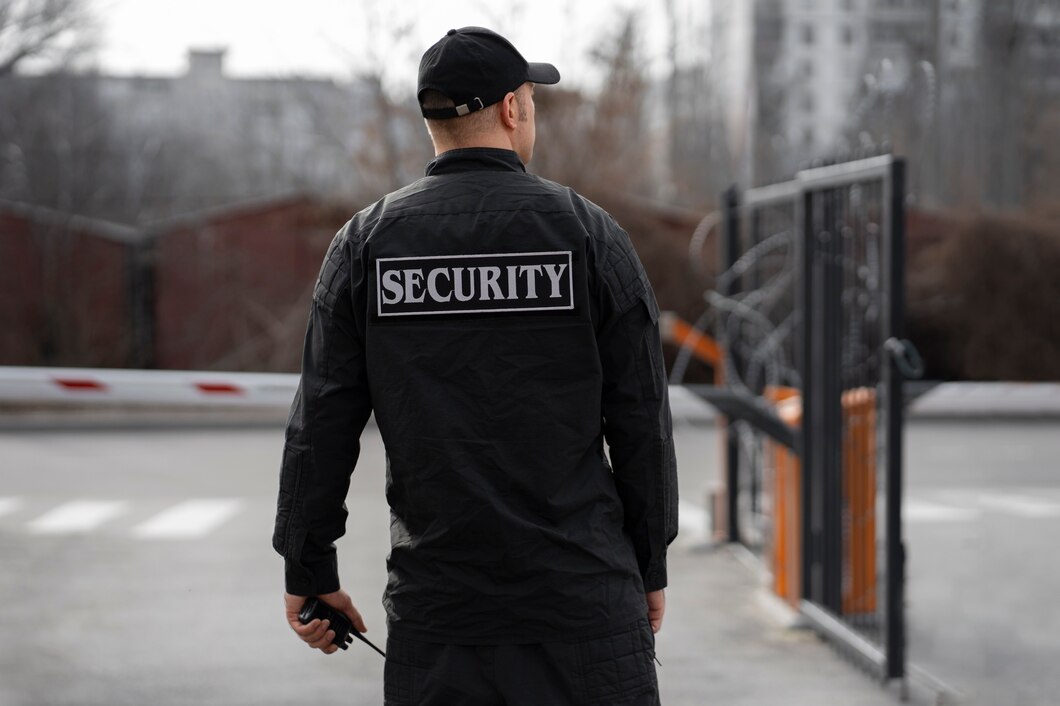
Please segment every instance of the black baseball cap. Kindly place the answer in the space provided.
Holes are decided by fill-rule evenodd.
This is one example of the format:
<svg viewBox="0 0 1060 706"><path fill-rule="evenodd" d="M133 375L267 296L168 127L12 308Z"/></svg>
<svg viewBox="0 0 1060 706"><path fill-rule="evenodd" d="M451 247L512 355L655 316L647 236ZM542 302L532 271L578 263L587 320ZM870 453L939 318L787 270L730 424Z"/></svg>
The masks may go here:
<svg viewBox="0 0 1060 706"><path fill-rule="evenodd" d="M445 119L457 117L482 109L503 99L507 93L515 90L524 83L556 84L560 79L560 74L553 65L546 63L528 63L508 40L491 30L474 26L448 30L446 35L425 52L419 65L418 96L423 117L430 119ZM452 100L456 107L428 109L422 106L423 93L428 90L435 90Z"/></svg>

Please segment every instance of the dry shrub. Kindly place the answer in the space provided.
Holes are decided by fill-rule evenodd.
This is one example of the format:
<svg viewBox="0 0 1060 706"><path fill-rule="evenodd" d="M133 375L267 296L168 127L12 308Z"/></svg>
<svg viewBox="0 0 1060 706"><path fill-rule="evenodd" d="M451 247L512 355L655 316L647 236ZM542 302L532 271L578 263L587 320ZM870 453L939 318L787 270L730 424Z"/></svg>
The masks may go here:
<svg viewBox="0 0 1060 706"><path fill-rule="evenodd" d="M921 350L928 365L928 377L949 379L1046 381L1060 379L1060 224L994 215L978 215L973 218L946 217L910 218L908 272L908 324L910 336Z"/></svg>
<svg viewBox="0 0 1060 706"><path fill-rule="evenodd" d="M605 192L601 194L588 194L592 199L611 214L628 233L649 277L661 309L673 311L686 320L693 320L701 315L705 307L703 295L705 284L691 267L688 254L688 244L692 233L701 218L699 214L643 202L631 196Z"/></svg>
<svg viewBox="0 0 1060 706"><path fill-rule="evenodd" d="M703 294L710 284L694 272L689 259L689 241L703 215L694 212L663 205L612 191L590 192L585 194L610 213L627 232L644 266L661 309L674 312L686 321L695 322L706 309ZM713 381L713 372L708 365L697 362L690 366L683 382L706 383ZM677 348L668 344L665 348L667 370L671 369Z"/></svg>

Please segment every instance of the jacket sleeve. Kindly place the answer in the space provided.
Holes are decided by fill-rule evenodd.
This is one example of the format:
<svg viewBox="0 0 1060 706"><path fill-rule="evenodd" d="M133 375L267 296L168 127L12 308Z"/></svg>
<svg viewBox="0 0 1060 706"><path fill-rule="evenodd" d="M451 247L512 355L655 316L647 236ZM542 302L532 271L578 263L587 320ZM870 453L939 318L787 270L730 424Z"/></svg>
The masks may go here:
<svg viewBox="0 0 1060 706"><path fill-rule="evenodd" d="M354 312L364 310L364 273L350 253L349 224L333 240L316 281L304 345L301 376L288 421L281 465L277 512L272 546L284 557L286 591L296 595L315 595L338 590L339 582L334 541L344 534L347 515L345 499L360 449L359 438L372 410L367 383L363 331Z"/></svg>
<svg viewBox="0 0 1060 706"><path fill-rule="evenodd" d="M598 341L604 377L604 386L602 399L604 428L617 489L624 508L625 527L632 540L646 592L667 586L666 550L677 534L678 492L671 417L658 323L659 309L643 268L625 232L612 223L604 249L596 258L599 267L597 300L600 312Z"/></svg>

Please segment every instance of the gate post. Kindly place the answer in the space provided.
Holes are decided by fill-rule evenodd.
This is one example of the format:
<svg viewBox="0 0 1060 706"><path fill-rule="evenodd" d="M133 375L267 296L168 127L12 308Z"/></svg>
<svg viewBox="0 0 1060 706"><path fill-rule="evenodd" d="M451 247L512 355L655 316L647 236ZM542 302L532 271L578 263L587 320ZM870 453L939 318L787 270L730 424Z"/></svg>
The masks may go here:
<svg viewBox="0 0 1060 706"><path fill-rule="evenodd" d="M797 237L802 289L797 293L800 318L800 373L802 377L803 413L801 441L803 504L803 597L841 615L842 565L841 383L838 378L841 275L839 271L839 245L835 227L836 216L835 189L815 189L800 187Z"/></svg>
<svg viewBox="0 0 1060 706"><path fill-rule="evenodd" d="M798 451L802 470L800 478L801 494L801 596L806 599L819 601L819 577L815 570L820 549L814 538L815 515L818 511L812 470L817 461L814 455L811 420L816 417L816 398L812 391L817 382L812 360L814 351L812 329L816 322L811 307L813 296L813 271L814 251L812 202L810 192L800 189L796 197L795 210L795 245L800 287L796 290L797 332L796 359L802 385L802 422L798 437Z"/></svg>
<svg viewBox="0 0 1060 706"><path fill-rule="evenodd" d="M905 578L905 554L902 534L901 507L903 488L902 468L903 446L903 373L898 369L894 355L885 355L886 361L882 368L886 393L887 436L886 479L887 488L886 511L886 540L887 552L885 645L887 678L900 679L905 677L905 631L904 608ZM885 180L886 197L889 201L889 222L886 226L890 241L885 263L889 294L886 310L888 336L899 339L904 338L905 282L905 162L896 158L890 165L889 178Z"/></svg>
<svg viewBox="0 0 1060 706"><path fill-rule="evenodd" d="M821 522L817 539L821 550L819 557L822 579L821 604L837 615L842 615L844 486L842 454L843 423L842 406L843 382L841 378L843 313L842 308L843 277L842 266L843 251L840 235L840 215L838 187L830 187L816 193L822 202L821 220L814 232L808 236L818 240L821 283L820 299L811 305L820 316L821 356L814 362L819 373L821 396L817 399L820 423L818 441L820 454L812 471L819 488Z"/></svg>
<svg viewBox="0 0 1060 706"><path fill-rule="evenodd" d="M739 482L739 442L730 420L727 420L725 443L727 508L727 541L732 542L740 542L738 510ZM733 185L724 192L725 225L722 236L719 240L719 266L723 274L729 272L740 256L740 234L739 195L737 187ZM737 368L740 364L738 354L733 348L731 339L723 331L720 339L724 341L727 354L723 360L723 366ZM730 297L739 291L740 286L739 277L730 277L723 281L720 293L724 296ZM726 379L737 374L735 370L726 370Z"/></svg>

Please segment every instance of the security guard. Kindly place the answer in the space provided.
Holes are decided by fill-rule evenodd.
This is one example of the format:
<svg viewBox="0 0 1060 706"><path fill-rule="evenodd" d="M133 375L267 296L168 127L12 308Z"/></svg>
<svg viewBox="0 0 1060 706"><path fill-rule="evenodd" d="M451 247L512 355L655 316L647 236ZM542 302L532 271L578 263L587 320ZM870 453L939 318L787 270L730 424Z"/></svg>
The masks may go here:
<svg viewBox="0 0 1060 706"><path fill-rule="evenodd" d="M373 410L387 451L386 496L392 512L388 583L384 599L389 632L384 680L385 704L554 706L593 704L658 704L653 635L663 623L667 547L677 532L676 469L654 294L626 233L605 212L570 189L525 172L535 141L533 86L559 82L554 66L527 62L507 40L484 28L468 27L450 32L424 54L419 71L419 102L437 152L423 178L364 209L340 230L326 255L313 296L299 389L291 411L282 463L274 546L286 559L287 619L304 641L329 653L336 649L326 622L299 623L296 616L306 597L315 595L347 614L362 633L366 626L339 583L334 542L345 530L344 500L359 450L358 438Z"/></svg>

